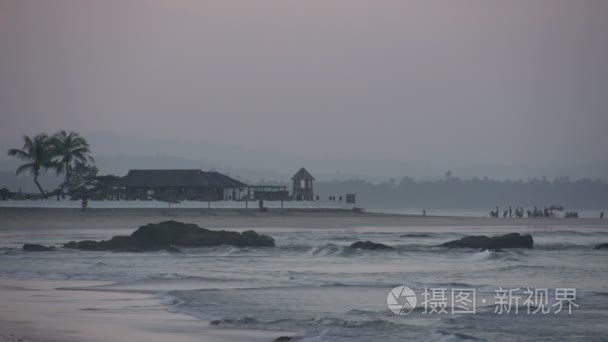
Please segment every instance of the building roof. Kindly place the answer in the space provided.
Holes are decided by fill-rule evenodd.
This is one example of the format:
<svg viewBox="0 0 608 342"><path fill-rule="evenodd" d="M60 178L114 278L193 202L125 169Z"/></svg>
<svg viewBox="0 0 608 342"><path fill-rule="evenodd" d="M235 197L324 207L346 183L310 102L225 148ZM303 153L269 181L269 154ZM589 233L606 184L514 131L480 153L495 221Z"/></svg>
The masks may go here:
<svg viewBox="0 0 608 342"><path fill-rule="evenodd" d="M247 185L235 179L215 171L208 172L197 169L148 169L146 170L130 170L127 175L121 178L119 182L119 186L130 187L211 187L226 188L247 187Z"/></svg>
<svg viewBox="0 0 608 342"><path fill-rule="evenodd" d="M314 180L315 178L303 167L290 179L293 180Z"/></svg>

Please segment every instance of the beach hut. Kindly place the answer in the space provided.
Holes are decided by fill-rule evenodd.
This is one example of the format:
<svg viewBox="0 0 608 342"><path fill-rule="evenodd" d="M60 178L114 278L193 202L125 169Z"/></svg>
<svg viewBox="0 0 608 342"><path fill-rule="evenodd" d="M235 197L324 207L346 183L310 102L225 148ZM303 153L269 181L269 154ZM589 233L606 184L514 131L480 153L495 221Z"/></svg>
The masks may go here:
<svg viewBox="0 0 608 342"><path fill-rule="evenodd" d="M313 182L315 179L303 166L291 179L293 182L293 186L292 199L300 201L305 200L313 200L314 198Z"/></svg>

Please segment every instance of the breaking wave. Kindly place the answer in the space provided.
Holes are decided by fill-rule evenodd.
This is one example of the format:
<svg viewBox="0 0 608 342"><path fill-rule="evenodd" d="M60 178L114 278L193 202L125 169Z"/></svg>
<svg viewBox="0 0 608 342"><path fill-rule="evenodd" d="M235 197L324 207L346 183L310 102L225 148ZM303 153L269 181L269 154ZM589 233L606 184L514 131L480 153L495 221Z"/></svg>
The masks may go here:
<svg viewBox="0 0 608 342"><path fill-rule="evenodd" d="M481 339L474 336L461 333L451 333L444 331L434 331L431 335L427 341L440 342L469 342L469 341L473 342L486 341L483 339Z"/></svg>
<svg viewBox="0 0 608 342"><path fill-rule="evenodd" d="M357 252L348 246L339 246L331 244L326 244L328 245L313 247L308 251L308 255L311 256L350 256Z"/></svg>

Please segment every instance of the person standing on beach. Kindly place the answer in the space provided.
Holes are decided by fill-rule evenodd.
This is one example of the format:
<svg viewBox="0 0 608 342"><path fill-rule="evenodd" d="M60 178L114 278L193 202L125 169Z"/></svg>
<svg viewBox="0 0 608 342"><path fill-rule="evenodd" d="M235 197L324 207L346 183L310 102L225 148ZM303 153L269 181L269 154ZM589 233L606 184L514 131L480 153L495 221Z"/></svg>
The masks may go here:
<svg viewBox="0 0 608 342"><path fill-rule="evenodd" d="M600 215L600 219L603 219L604 216L604 212L602 211Z"/></svg>

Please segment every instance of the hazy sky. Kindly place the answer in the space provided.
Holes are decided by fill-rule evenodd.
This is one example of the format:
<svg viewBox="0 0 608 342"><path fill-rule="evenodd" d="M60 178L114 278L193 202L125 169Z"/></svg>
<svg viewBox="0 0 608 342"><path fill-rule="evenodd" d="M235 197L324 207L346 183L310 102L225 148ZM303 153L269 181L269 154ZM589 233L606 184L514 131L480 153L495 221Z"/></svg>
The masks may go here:
<svg viewBox="0 0 608 342"><path fill-rule="evenodd" d="M0 0L0 133L3 141L19 141L20 134L64 128L90 131L109 130L123 135L201 141L242 146L304 158L333 159L451 161L479 163L584 162L608 160L608 0L448 0L444 1L276 0L235 1L117 0Z"/></svg>

